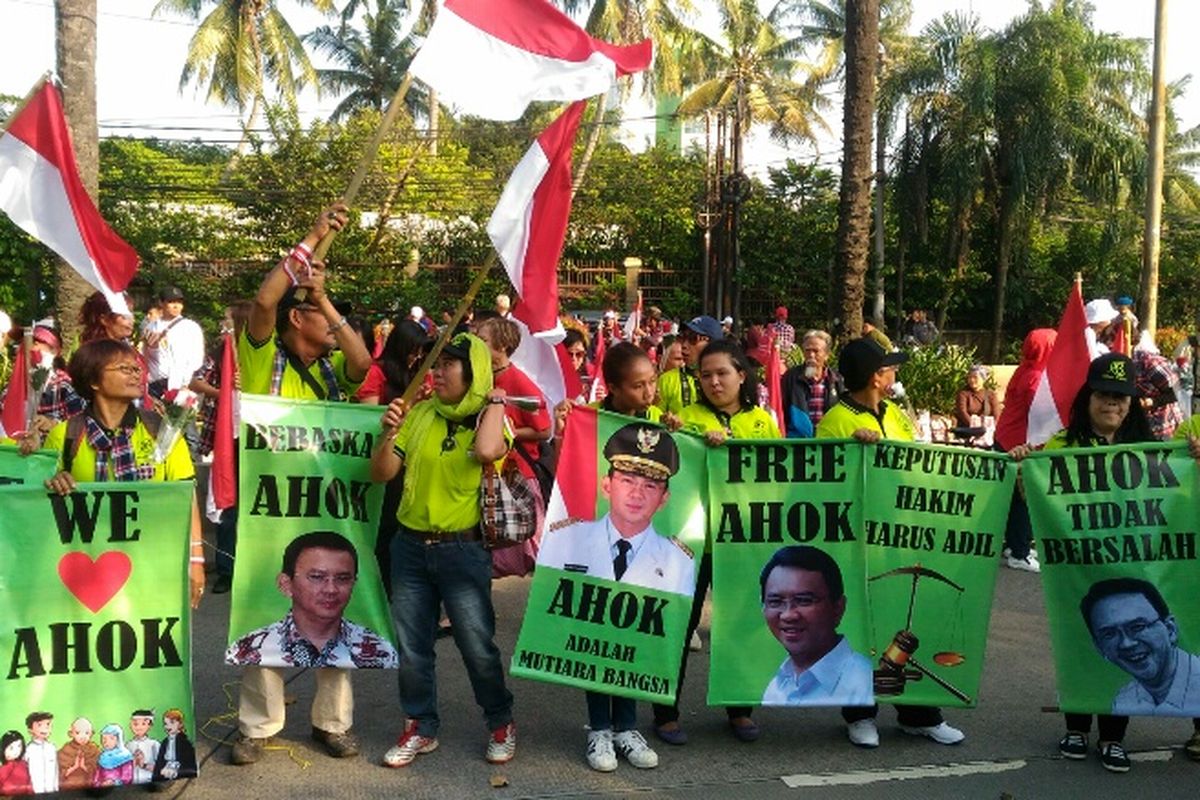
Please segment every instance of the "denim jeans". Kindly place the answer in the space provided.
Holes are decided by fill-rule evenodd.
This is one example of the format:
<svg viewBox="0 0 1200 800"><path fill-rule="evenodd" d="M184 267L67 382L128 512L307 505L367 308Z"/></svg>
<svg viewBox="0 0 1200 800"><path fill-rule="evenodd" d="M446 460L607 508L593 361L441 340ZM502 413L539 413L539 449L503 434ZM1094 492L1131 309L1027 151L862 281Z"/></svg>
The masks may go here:
<svg viewBox="0 0 1200 800"><path fill-rule="evenodd" d="M615 696L593 691L585 691L588 712L589 726L593 731L610 730L621 732L636 729L636 700L631 698Z"/></svg>
<svg viewBox="0 0 1200 800"><path fill-rule="evenodd" d="M451 623L455 644L461 653L478 706L483 710L488 730L500 729L512 721L512 695L506 688L499 650L494 642L495 618L491 595L492 555L478 542L447 541L428 545L401 527L392 542L392 608L399 640L400 662L398 677L401 705L407 717L417 722L417 732L423 736L436 737L439 725L434 650L440 605L444 607Z"/></svg>

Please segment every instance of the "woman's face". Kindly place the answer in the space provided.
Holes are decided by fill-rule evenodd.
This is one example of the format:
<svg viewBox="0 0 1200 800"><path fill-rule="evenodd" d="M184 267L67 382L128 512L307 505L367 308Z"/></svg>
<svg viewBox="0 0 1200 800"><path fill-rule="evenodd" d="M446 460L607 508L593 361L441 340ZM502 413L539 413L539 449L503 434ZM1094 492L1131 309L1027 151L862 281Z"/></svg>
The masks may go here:
<svg viewBox="0 0 1200 800"><path fill-rule="evenodd" d="M721 352L708 357L701 356L699 367L699 377L702 390L712 405L719 409L738 404L740 389L745 379L745 373L738 369L729 354Z"/></svg>
<svg viewBox="0 0 1200 800"><path fill-rule="evenodd" d="M445 403L452 404L459 402L465 395L468 388L464 378L463 362L448 355L440 355L432 371L433 377L433 390L438 399Z"/></svg>
<svg viewBox="0 0 1200 800"><path fill-rule="evenodd" d="M1106 436L1111 436L1121 425L1129 412L1132 400L1129 396L1097 391L1090 396L1088 411L1091 424L1096 433Z"/></svg>
<svg viewBox="0 0 1200 800"><path fill-rule="evenodd" d="M104 733L101 736L101 741L102 749L106 750L113 749L117 746L117 738L116 734Z"/></svg>
<svg viewBox="0 0 1200 800"><path fill-rule="evenodd" d="M643 413L653 403L656 387L656 371L648 358L637 358L627 368L620 382L608 388L613 407L617 412L631 415Z"/></svg>
<svg viewBox="0 0 1200 800"><path fill-rule="evenodd" d="M129 338L133 334L134 321L132 316L110 313L103 316L101 319L102 324L109 339L122 340Z"/></svg>
<svg viewBox="0 0 1200 800"><path fill-rule="evenodd" d="M141 367L136 357L131 354L122 354L117 356L102 369L98 383L93 386L97 396L110 400L134 400L142 397Z"/></svg>
<svg viewBox="0 0 1200 800"><path fill-rule="evenodd" d="M983 380L979 373L975 372L969 372L967 376L967 386L973 391L979 391L983 385Z"/></svg>
<svg viewBox="0 0 1200 800"><path fill-rule="evenodd" d="M3 754L5 763L11 763L21 758L23 754L22 752L23 748L21 740L13 740L4 750Z"/></svg>

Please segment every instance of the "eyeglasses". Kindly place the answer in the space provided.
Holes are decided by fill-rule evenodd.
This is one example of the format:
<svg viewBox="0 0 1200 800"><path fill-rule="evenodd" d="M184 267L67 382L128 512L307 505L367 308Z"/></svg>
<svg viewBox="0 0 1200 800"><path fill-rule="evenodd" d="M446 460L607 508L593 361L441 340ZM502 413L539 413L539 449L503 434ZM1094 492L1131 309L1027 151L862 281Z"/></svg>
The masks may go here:
<svg viewBox="0 0 1200 800"><path fill-rule="evenodd" d="M336 573L332 574L320 571L311 571L304 576L306 581L311 585L317 588L321 588L331 581L336 588L345 588L350 586L355 582L356 578L355 574L351 573Z"/></svg>
<svg viewBox="0 0 1200 800"><path fill-rule="evenodd" d="M826 597L812 593L802 593L790 596L768 595L764 602L764 608L774 613L779 613L785 610L789 611L801 608L808 608L825 601Z"/></svg>
<svg viewBox="0 0 1200 800"><path fill-rule="evenodd" d="M1124 638L1136 639L1143 635L1149 628L1163 621L1162 616L1153 620L1135 619L1126 623L1110 626L1106 626L1097 630L1095 635L1098 642L1104 645L1112 645L1117 643L1123 634Z"/></svg>
<svg viewBox="0 0 1200 800"><path fill-rule="evenodd" d="M127 364L123 364L107 367L105 371L117 371L127 376L131 376L140 375L143 371L141 365Z"/></svg>

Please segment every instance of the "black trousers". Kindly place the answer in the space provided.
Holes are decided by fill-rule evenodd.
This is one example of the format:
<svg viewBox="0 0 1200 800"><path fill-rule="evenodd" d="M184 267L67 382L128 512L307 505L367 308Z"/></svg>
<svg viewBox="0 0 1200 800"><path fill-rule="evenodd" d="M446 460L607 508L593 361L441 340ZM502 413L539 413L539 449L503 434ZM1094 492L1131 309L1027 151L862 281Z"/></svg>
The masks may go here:
<svg viewBox="0 0 1200 800"><path fill-rule="evenodd" d="M1119 742L1123 741L1129 722L1129 717L1102 714L1096 716L1098 723L1098 736L1101 741L1110 741ZM1068 731L1086 733L1091 732L1092 722L1092 714L1066 713L1065 718Z"/></svg>

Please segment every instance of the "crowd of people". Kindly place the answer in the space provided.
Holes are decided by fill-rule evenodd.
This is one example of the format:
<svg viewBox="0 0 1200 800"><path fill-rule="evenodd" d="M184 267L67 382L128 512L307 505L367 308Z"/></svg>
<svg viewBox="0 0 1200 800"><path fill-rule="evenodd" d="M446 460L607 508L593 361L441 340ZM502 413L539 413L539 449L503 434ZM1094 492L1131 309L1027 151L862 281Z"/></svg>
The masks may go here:
<svg viewBox="0 0 1200 800"><path fill-rule="evenodd" d="M192 480L195 462L213 451L213 412L222 385L232 381L244 394L380 405L381 432L370 462L371 478L387 486L376 550L398 633L399 699L407 721L382 762L400 768L438 747L439 721L434 640L448 634L460 652L487 729L485 759L499 765L515 757L517 741L513 704L495 635L491 587L497 568L481 534L478 497L484 466L512 452L536 496L543 497L561 438L580 403L694 434L716 448L728 439L853 438L863 442L917 439L916 422L892 396L897 371L907 358L878 330L843 344L835 360L832 336L824 330L795 331L782 304L768 320L736 332L733 320L700 315L675 324L653 307L623 324L615 311L605 312L594 329L576 317L564 316L566 354L584 386L583 395L551 408L508 400L539 396L538 386L511 361L522 339L509 296L499 295L492 310L478 309L453 330L428 375L418 373L438 328L421 307L399 320L367 326L327 294L325 267L311 256L322 236L347 224L346 208L337 204L321 212L306 236L264 278L255 296L229 305L221 329L236 342L236 374L224 374L215 347L207 353L200 325L184 315L186 298L177 287L165 287L139 327L97 293L81 308L82 341L67 362L54 326L40 323L32 331L34 359L45 368L33 423L18 441L25 452L44 446L60 453L59 469L47 486L65 495L80 481ZM1130 357L1114 351L1134 343L1137 321L1105 299L1088 304L1089 335L1098 355L1072 408L1070 423L1046 447L1083 447L1185 437L1200 456L1200 417L1188 419L1174 403L1178 374L1145 337ZM1020 364L1002 403L984 366L972 367L957 399L956 423L967 430L994 419L995 447L1021 460L1030 450L1023 433L1037 378L1054 344L1054 330L1034 330L1026 338ZM306 634L294 627L290 635L304 638L317 689L311 708L312 736L332 757L356 756L352 673L323 660L339 646L337 631ZM597 771L617 770L619 756L637 768L654 768L660 758L638 729L635 701L589 691L581 704L588 718L586 762ZM242 672L232 764L254 764L285 723L284 673L278 668L246 665ZM694 598L674 703L653 706L653 734L674 747L688 742L680 714L686 668L712 576L710 547L697 562ZM153 457L164 401L185 388L206 399L197 430L188 430L161 460ZM937 708L897 704L897 721L904 731L947 746L966 738ZM1009 566L1037 572L1034 532L1018 492L1010 516L1004 557ZM236 563L237 507L217 513L214 592L229 592ZM1116 772L1130 769L1122 744L1128 717L1100 716L1098 750L1105 767ZM878 747L877 705L843 708L848 740L859 747ZM1069 759L1087 756L1091 718L1068 713L1060 751ZM609 476L654 503L663 501L668 475L617 472ZM207 585L199 514L193 511L191 564L192 602L198 605ZM760 738L752 707L725 707L730 734L743 743ZM765 398L760 379L775 352L791 366L779 379L779 398ZM940 334L921 311L912 316L906 337L928 347ZM639 553L624 542L610 554L622 571L633 568ZM1187 753L1200 761L1199 720Z"/></svg>

